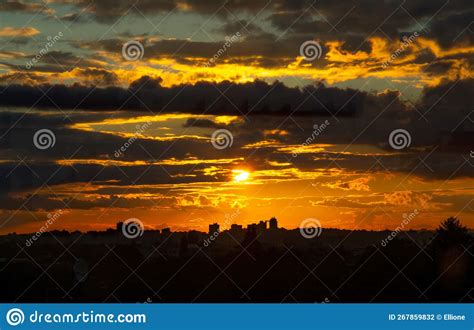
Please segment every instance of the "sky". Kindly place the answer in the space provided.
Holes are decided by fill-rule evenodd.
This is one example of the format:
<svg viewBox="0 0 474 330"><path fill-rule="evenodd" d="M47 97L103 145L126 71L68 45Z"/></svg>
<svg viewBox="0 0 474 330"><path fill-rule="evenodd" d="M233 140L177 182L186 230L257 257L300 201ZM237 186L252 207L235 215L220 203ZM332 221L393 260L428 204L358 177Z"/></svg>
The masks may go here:
<svg viewBox="0 0 474 330"><path fill-rule="evenodd" d="M133 217L150 229L205 230L210 222L247 224L276 216L281 227L296 228L308 218L317 219L323 228L366 229L433 229L448 216L457 216L467 227L474 228L474 124L473 103L474 5L472 1L383 1L365 0L343 1L272 1L122 0L5 0L0 3L0 234L35 232L47 223L47 229L102 230Z"/></svg>

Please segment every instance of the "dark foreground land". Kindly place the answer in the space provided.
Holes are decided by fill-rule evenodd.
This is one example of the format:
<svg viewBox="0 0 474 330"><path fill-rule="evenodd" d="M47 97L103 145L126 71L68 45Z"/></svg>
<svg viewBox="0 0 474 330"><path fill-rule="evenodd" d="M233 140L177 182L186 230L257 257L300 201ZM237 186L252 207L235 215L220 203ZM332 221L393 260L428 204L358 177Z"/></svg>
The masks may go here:
<svg viewBox="0 0 474 330"><path fill-rule="evenodd" d="M303 238L298 230L273 229L262 232L240 230L220 232L212 241L209 234L198 232L169 232L147 231L140 237L128 240L117 230L85 233L45 232L29 247L24 244L31 235L9 235L0 237L0 301L5 302L289 302L463 302L472 302L474 295L474 251L471 233L447 233L432 231L402 231L386 244L380 243L392 233L388 231L377 232L325 229L321 236L310 239Z"/></svg>

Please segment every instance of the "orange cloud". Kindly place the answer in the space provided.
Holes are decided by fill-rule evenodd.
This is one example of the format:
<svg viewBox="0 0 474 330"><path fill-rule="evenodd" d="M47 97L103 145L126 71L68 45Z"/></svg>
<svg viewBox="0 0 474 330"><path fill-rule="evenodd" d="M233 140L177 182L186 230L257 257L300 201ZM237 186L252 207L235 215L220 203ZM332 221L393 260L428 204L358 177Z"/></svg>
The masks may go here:
<svg viewBox="0 0 474 330"><path fill-rule="evenodd" d="M443 78L453 80L473 77L473 72L467 57L474 53L474 46L455 46L444 49L434 40L418 37L387 65L383 66L400 46L400 42L374 37L368 40L371 46L369 51L360 50L353 52L346 50L342 41L326 42L327 52L317 65L310 64L297 55L289 65L288 58L282 58L282 65L277 67L265 67L256 62L252 62L249 57L234 57L232 62L227 60L221 61L211 68L202 65L203 58L196 56L188 56L184 62L167 55L145 58L141 61L124 63L120 52L95 51L96 56L89 68L96 71L101 70L116 78L116 84L124 87L144 76L162 79L161 86L167 87L183 84L193 84L204 81L215 82L230 81L236 83L252 82L258 79L272 81L292 78L296 84L302 83L300 79L324 81L329 84L337 84L360 79L378 78L395 83L408 83L414 88L438 85ZM62 83L69 84L77 82L89 85L91 80L84 74L85 69L76 69L64 72L47 72L39 71L34 73L52 83ZM440 72L429 70L433 61L423 62L423 57L427 51L436 56L436 63L444 63L447 70ZM0 35L4 34L15 35L14 29L8 27L0 30ZM40 32L32 28L24 28L23 34L36 34Z"/></svg>
<svg viewBox="0 0 474 330"><path fill-rule="evenodd" d="M40 31L34 28L30 27L17 28L11 27L5 27L0 29L0 37L29 37L34 36L41 33L40 32Z"/></svg>
<svg viewBox="0 0 474 330"><path fill-rule="evenodd" d="M369 176L365 176L367 177L362 177L352 180L347 181L343 181L339 180L333 183L329 183L325 184L324 185L333 189L338 189L354 191L370 191L370 188L368 184L373 178Z"/></svg>

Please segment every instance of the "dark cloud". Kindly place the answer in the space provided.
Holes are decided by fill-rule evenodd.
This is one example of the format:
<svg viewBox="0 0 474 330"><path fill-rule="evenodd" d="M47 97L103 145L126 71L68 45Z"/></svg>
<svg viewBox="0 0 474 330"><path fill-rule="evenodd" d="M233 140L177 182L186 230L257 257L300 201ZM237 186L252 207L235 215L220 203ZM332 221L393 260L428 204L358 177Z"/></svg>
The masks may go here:
<svg viewBox="0 0 474 330"><path fill-rule="evenodd" d="M85 69L80 71L79 75L83 77L85 81L92 85L97 86L109 86L118 85L119 79L117 75L113 72L101 69Z"/></svg>
<svg viewBox="0 0 474 330"><path fill-rule="evenodd" d="M200 82L193 85L180 85L172 87L161 87L161 80L148 77L143 77L132 83L128 89L116 87L99 88L82 86L77 84L72 86L60 85L43 85L37 86L11 85L4 91L0 100L0 105L13 106L59 107L64 109L80 107L84 109L150 109L154 111L185 111L193 113L230 114L238 115L245 114L268 114L301 116L333 114L339 116L354 116L368 94L352 89L342 89L321 85L307 86L302 89L296 87L290 88L279 82L270 84L260 81L242 84L237 84L229 82L215 83Z"/></svg>
<svg viewBox="0 0 474 330"><path fill-rule="evenodd" d="M17 198L8 197L0 198L0 208L4 210L12 210L25 209L31 211L52 211L62 209L79 209L86 210L96 208L105 208L109 207L120 208L143 208L152 209L158 206L165 207L171 204L169 201L173 201L174 197L157 196L153 199L129 198L122 197L115 195L105 195L90 200L78 198L71 198L71 196L61 196L50 194L52 195L26 195L25 197ZM139 191L136 193L143 193L143 191Z"/></svg>
<svg viewBox="0 0 474 330"><path fill-rule="evenodd" d="M226 60L236 63L260 65L267 67L281 67L294 61L299 54L300 45L308 39L301 37L289 39L284 39L279 42L275 42L276 36L266 33L249 34L245 29L234 32L222 40L210 42L196 41L177 39L148 40L144 38L143 43L146 50L144 57L148 59L158 59L164 57L172 57L179 62L204 66L217 52L223 48L226 41L234 35L234 40L219 57L217 62ZM124 43L124 39L115 38L117 39L106 39L99 42L74 42L73 44L77 49L103 50L111 54L120 54ZM326 62L322 59L317 64L321 66Z"/></svg>
<svg viewBox="0 0 474 330"><path fill-rule="evenodd" d="M205 119L188 119L184 125L182 126L185 127L193 127L212 128L221 128L225 127L225 125L221 125L211 120Z"/></svg>
<svg viewBox="0 0 474 330"><path fill-rule="evenodd" d="M245 115L319 116L356 117L376 117L382 109L385 118L397 121L417 121L424 115L435 115L431 120L439 120L446 126L446 130L453 129L459 120L467 116L473 104L469 91L473 89L473 79L459 79L451 82L447 80L438 86L425 88L419 101L414 108L403 101L398 91L387 91L376 94L348 88L344 89L317 84L304 87L289 87L280 82L271 84L261 81L240 84L228 82L215 83L201 82L191 85L184 84L171 87L161 86L162 79L145 76L131 83L130 88L85 86L76 84L70 86L41 84L35 86L14 84L2 87L1 106L14 106L59 107L63 109L73 109L77 108L102 110L117 109L196 113ZM81 70L84 76L100 80L104 84L113 84L116 80L116 76L107 70Z"/></svg>
<svg viewBox="0 0 474 330"><path fill-rule="evenodd" d="M54 10L48 7L45 3L41 2L28 2L13 0L4 0L0 5L0 11L13 12L39 13L47 14L49 15L54 13Z"/></svg>
<svg viewBox="0 0 474 330"><path fill-rule="evenodd" d="M132 7L130 1L120 0L77 0L72 3L79 8L85 8L100 22L108 23L116 20L126 14L155 14L172 11L197 13L203 15L214 15L220 17L233 17L233 13L243 13L254 14L265 9L270 10L283 6L286 1L283 0L270 2L261 0L255 1L246 0L242 1L237 0L225 1L220 2L211 0L187 0L183 1L177 0L139 0L134 2ZM54 2L71 4L70 0L54 0Z"/></svg>
<svg viewBox="0 0 474 330"><path fill-rule="evenodd" d="M156 113L175 112L218 115L223 114L252 117L254 122L257 116L273 116L275 120L262 123L262 129L272 130L276 128L280 122L288 117L304 117L313 118L313 124L318 124L320 119L327 118L334 124L329 131L330 140L325 140L325 135L320 138L325 143L350 143L355 136L361 141L377 145L387 141L388 132L400 127L408 129L414 133L413 146L446 145L446 135L473 129L471 112L474 105L470 94L474 87L474 79L446 81L438 86L425 88L419 101L415 104L403 101L398 91L387 91L376 94L353 89L342 89L318 84L301 88L290 88L279 82L271 84L260 81L242 84L226 82L218 83L198 83L194 85L180 85L172 87L163 87L160 79L143 77L131 84L129 88L109 87L50 85L29 86L25 85L11 85L3 89L0 104L4 106L21 106L45 108L111 110L150 110ZM190 119L184 127L218 127L215 123L202 120ZM114 77L107 77L107 73L98 70L86 73L94 79L101 79L112 84ZM252 130L253 122L249 122L249 130ZM300 128L293 126L295 133Z"/></svg>
<svg viewBox="0 0 474 330"><path fill-rule="evenodd" d="M354 38L366 38L370 36L390 37L395 38L407 31L415 31L426 33L432 38L439 40L444 47L457 42L472 42L472 33L466 29L472 22L473 1L465 0L453 1L435 0L427 2L422 0L405 2L401 0L388 1L357 0L336 2L331 0L313 1L302 0L298 1L277 0L273 1L224 1L226 2L188 0L180 1L172 0L154 1L146 0L136 1L132 7L129 1L80 0L73 2L75 6L81 9L87 8L87 12L101 22L108 22L116 20L127 14L154 14L168 12L172 10L224 18L229 22L229 18L235 22L226 23L223 29L226 33L235 33L252 20L252 24L247 26L247 32L263 33L262 29L257 26L254 15L259 14L260 20L266 17L279 32L274 34L298 34L328 40L340 39L348 41ZM56 2L71 3L66 0L57 0ZM236 21L236 16L243 17Z"/></svg>
<svg viewBox="0 0 474 330"><path fill-rule="evenodd" d="M438 0L428 2L420 0L406 2L402 1L383 1L361 0L338 2L324 0L310 5L305 1L298 1L291 5L284 3L279 7L286 9L273 12L269 17L270 22L279 30L286 33L305 34L323 40L342 40L352 43L358 38L358 47L363 47L363 40L372 36L396 39L409 31L416 31L426 37L437 40L445 47L450 46L457 42L468 42L472 44L472 33L466 29L472 22L472 12L474 8L472 1L457 1L453 2ZM354 49L353 45L349 49Z"/></svg>
<svg viewBox="0 0 474 330"><path fill-rule="evenodd" d="M472 31L472 27L474 14L474 6L472 2L466 5L466 11L460 11L454 12L450 15L442 15L440 19L434 20L430 27L430 35L440 42L441 46L448 47L454 43L470 45L474 44L474 35Z"/></svg>
<svg viewBox="0 0 474 330"><path fill-rule="evenodd" d="M33 53L21 55L17 54L15 63L1 62L0 63L16 71L21 74L26 74L34 75L36 71L39 73L43 72L52 73L62 73L71 71L76 68L86 68L95 67L96 65L94 58L83 56L79 56L71 52L57 51L50 51L40 57L39 58L39 53Z"/></svg>
<svg viewBox="0 0 474 330"><path fill-rule="evenodd" d="M238 32L239 32L243 35L250 35L254 36L259 35L267 35L276 38L276 36L267 32L264 30L254 22L247 20L232 20L234 21L229 21L225 23L218 29L216 31L221 33L230 37Z"/></svg>
<svg viewBox="0 0 474 330"><path fill-rule="evenodd" d="M66 14L60 17L61 20L69 22L79 23L83 23L88 21L89 20L87 16L88 15L86 15L82 13L68 13L70 14Z"/></svg>
<svg viewBox="0 0 474 330"><path fill-rule="evenodd" d="M83 68L94 67L95 63L87 57L77 55L70 52L56 51L50 51L42 57L34 67L34 70L42 72L54 72L58 73L70 71L78 67ZM34 55L30 56L34 58Z"/></svg>
<svg viewBox="0 0 474 330"><path fill-rule="evenodd" d="M69 0L54 0L55 3L71 4L81 9L85 9L87 13L92 15L98 22L108 23L112 22L127 14L137 14L141 13L154 14L173 10L178 4L178 2L173 0L161 0L157 1L151 0L143 0L132 3L128 1L118 0L119 1L111 0L77 0L73 2Z"/></svg>
<svg viewBox="0 0 474 330"><path fill-rule="evenodd" d="M6 84L23 84L31 86L37 84L43 84L47 82L48 78L37 74L24 71L25 72L15 72L2 75L2 81ZM0 91L4 91L4 89L8 89L10 85L0 87Z"/></svg>
<svg viewBox="0 0 474 330"><path fill-rule="evenodd" d="M73 123L100 121L110 116L109 110L115 111L115 118L150 114L144 105L158 113L168 104L165 110L172 112L240 115L247 114L246 120L225 126L234 133L234 144L232 150L223 150L219 157L243 158L256 169L268 169L268 161L291 164L302 171L335 167L350 171L389 171L410 173L428 178L445 179L474 175L474 166L464 158L472 149L474 126L472 92L474 85L474 79L446 81L438 86L425 88L419 102L414 105L404 102L396 90L377 94L325 86L321 84L299 88L291 88L279 83L269 84L259 81L244 84L222 83L201 83L171 87L162 87L161 80L143 77L130 85L128 89L113 87L94 88L77 85L41 85L42 91L33 86L11 85L1 91L0 103L4 106L28 106L69 109L81 108L103 110L98 112L73 110L68 122L60 111L46 116L33 112L26 115L21 112L2 112L0 118L0 158L7 161L0 165L1 193L34 189L46 182L49 186L69 183L106 182L119 186L138 184L148 185L170 183L224 181L228 179L221 173L213 176L203 175L203 169L213 164L157 165L132 164L136 160L150 164L157 159L214 159L215 150L208 141L186 138L169 141L141 138L118 159L114 159L114 152L127 142L128 137L71 128ZM372 151L365 154L349 154L329 150L298 154L295 158L290 150L284 151L280 147L303 144L313 133L315 126L327 121L331 124L311 143L337 145L369 145ZM393 129L405 128L411 135L411 147L396 154L377 154L377 150L389 150L388 137ZM34 147L32 140L34 133L40 128L49 128L55 132L57 144L46 153ZM56 162L71 157L75 159L118 160L131 163L122 165L80 164L59 166ZM209 129L204 135L210 136L213 129L225 127L206 118L185 121L183 129ZM262 141L271 141L275 146L245 147ZM104 72L89 72L93 76L102 76ZM118 108L146 112L116 111ZM191 172L195 176L189 177L179 175ZM16 163L19 156L25 163ZM378 165L374 168L374 158Z"/></svg>

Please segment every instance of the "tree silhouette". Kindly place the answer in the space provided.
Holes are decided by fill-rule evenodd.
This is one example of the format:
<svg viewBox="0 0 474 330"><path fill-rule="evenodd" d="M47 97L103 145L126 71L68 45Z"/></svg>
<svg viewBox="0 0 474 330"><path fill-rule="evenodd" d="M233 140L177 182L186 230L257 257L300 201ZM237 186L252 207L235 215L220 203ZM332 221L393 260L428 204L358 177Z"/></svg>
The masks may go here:
<svg viewBox="0 0 474 330"><path fill-rule="evenodd" d="M468 231L467 227L462 225L460 221L455 217L449 217L440 224L436 231L437 234L433 242L435 262L435 271L437 275L435 279L436 285L433 287L439 299L458 299L464 295L472 285L472 280L470 280L473 271L472 258L465 250L470 248L470 243L472 238Z"/></svg>
<svg viewBox="0 0 474 330"><path fill-rule="evenodd" d="M435 241L436 241L438 247L447 247L455 245L461 245L465 246L469 244L470 240L472 239L468 232L467 227L462 225L460 221L455 217L449 217L448 219L444 220L436 230L437 234Z"/></svg>

